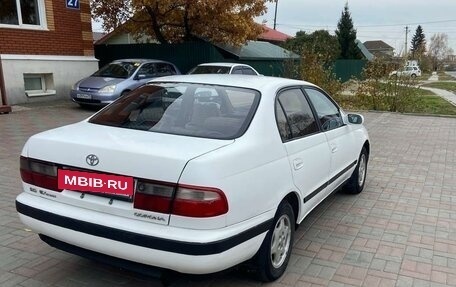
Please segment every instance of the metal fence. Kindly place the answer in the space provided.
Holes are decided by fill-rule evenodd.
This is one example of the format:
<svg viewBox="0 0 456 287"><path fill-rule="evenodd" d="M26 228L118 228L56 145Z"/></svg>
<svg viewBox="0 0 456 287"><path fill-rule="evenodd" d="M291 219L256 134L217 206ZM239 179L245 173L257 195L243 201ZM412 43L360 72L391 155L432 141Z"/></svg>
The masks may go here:
<svg viewBox="0 0 456 287"><path fill-rule="evenodd" d="M366 60L337 60L334 64L333 68L333 72L335 73L337 78L340 79L341 82L345 82L353 78L360 79L361 79L363 70L368 61Z"/></svg>
<svg viewBox="0 0 456 287"><path fill-rule="evenodd" d="M105 65L114 60L126 58L144 58L164 60L174 63L180 70L184 74L196 65L207 62L237 62L247 64L252 66L260 73L267 76L276 76L280 77L285 76L286 72L287 59L246 59L240 60L234 55L207 42L189 42L191 43L171 44L134 44L112 45L95 45L95 56L99 61L100 67ZM353 78L361 78L362 71L367 61L365 60L338 60L334 63L333 70L337 77L343 82ZM299 65L299 61L292 61Z"/></svg>
<svg viewBox="0 0 456 287"><path fill-rule="evenodd" d="M239 60L233 55L206 42L190 42L192 43L170 44L135 44L113 45L95 45L95 56L99 61L100 67L105 65L112 61L117 59L134 58L144 58L164 60L171 62L177 66L182 73L187 73L190 69L199 64L207 62L237 62L250 65L256 69L259 73L269 76L283 76L283 64L284 60L266 59Z"/></svg>

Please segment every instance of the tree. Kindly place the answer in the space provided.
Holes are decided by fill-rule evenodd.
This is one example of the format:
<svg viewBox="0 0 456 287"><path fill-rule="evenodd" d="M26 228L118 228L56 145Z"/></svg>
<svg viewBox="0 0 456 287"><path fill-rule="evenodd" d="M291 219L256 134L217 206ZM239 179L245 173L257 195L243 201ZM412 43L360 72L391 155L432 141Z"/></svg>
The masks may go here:
<svg viewBox="0 0 456 287"><path fill-rule="evenodd" d="M341 53L339 58L344 59L361 59L362 57L361 52L358 47L356 43L356 30L354 27L350 12L349 13L348 3L346 3L340 19L337 26L337 30L335 32L339 42L340 46Z"/></svg>
<svg viewBox="0 0 456 287"><path fill-rule="evenodd" d="M339 57L340 53L339 43L337 37L329 34L328 30L317 30L310 34L306 34L306 32L302 31L298 31L295 37L287 40L285 44L285 48L290 50L298 54L302 55L304 51L310 52L318 56L318 60L324 64L327 65L331 63Z"/></svg>
<svg viewBox="0 0 456 287"><path fill-rule="evenodd" d="M161 43L173 43L202 38L215 43L225 43L237 45L243 44L248 40L252 40L262 33L262 27L254 22L254 18L263 15L267 9L266 4L269 0L226 0L222 1L216 0L91 0L92 14L93 18L102 20L104 29L110 31L120 26L127 31L138 37L146 35L150 36Z"/></svg>
<svg viewBox="0 0 456 287"><path fill-rule="evenodd" d="M410 50L412 53L412 59L416 59L421 60L421 59L424 55L426 51L426 42L425 35L421 26L422 25L418 25L416 29L416 31L411 41L411 46Z"/></svg>
<svg viewBox="0 0 456 287"><path fill-rule="evenodd" d="M447 56L453 53L453 51L448 45L448 35L444 33L435 33L431 38L431 40L429 48L429 56L431 57L433 66L433 70L435 70L439 69L442 62Z"/></svg>

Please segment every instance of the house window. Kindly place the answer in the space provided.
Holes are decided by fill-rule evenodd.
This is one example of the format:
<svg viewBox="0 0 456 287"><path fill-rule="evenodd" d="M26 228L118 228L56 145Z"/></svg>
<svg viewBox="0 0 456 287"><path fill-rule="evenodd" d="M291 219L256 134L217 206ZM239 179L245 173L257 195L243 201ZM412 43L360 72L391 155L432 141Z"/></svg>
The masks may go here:
<svg viewBox="0 0 456 287"><path fill-rule="evenodd" d="M42 96L55 95L56 91L54 90L53 75L51 74L24 74L24 86L25 92L28 97Z"/></svg>
<svg viewBox="0 0 456 287"><path fill-rule="evenodd" d="M43 0L0 0L0 6L2 7L0 10L0 26L7 25L11 25L23 27L42 27L44 22L44 5Z"/></svg>
<svg viewBox="0 0 456 287"><path fill-rule="evenodd" d="M24 82L25 90L28 91L42 91L46 90L45 87L44 77L41 75L27 75L29 76L24 76Z"/></svg>

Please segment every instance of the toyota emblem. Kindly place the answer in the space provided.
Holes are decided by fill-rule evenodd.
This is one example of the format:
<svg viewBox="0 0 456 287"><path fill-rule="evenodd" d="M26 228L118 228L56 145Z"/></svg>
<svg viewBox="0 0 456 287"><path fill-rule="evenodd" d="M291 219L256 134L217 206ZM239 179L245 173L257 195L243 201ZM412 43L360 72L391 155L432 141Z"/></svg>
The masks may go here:
<svg viewBox="0 0 456 287"><path fill-rule="evenodd" d="M91 154L87 156L86 159L87 164L91 166L95 166L99 163L99 159L96 155L92 154Z"/></svg>

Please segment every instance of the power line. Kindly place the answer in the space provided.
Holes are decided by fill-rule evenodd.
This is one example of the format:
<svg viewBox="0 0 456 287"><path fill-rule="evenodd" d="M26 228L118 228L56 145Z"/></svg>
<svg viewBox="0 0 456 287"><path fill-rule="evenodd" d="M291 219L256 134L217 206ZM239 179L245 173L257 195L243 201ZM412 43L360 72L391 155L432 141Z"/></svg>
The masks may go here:
<svg viewBox="0 0 456 287"><path fill-rule="evenodd" d="M383 24L361 25L355 25L355 28L359 28L380 27L389 27L400 26L417 25L434 24L443 23L456 22L456 19L452 20L445 20L433 21L429 21L410 23L405 23L387 24ZM305 26L301 24L279 23L277 23L278 26L282 26L294 28L299 29L299 28ZM305 25L306 28L307 27L313 28L330 27L334 28L338 26L336 25Z"/></svg>
<svg viewBox="0 0 456 287"><path fill-rule="evenodd" d="M366 25L357 25L357 27L387 27L396 26L419 25L430 24L445 23L452 22L456 22L456 20L441 20L439 21L434 21L420 22L410 23L394 24L390 24Z"/></svg>

